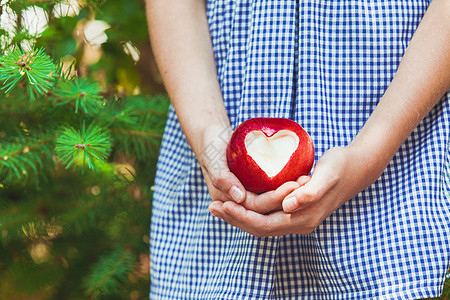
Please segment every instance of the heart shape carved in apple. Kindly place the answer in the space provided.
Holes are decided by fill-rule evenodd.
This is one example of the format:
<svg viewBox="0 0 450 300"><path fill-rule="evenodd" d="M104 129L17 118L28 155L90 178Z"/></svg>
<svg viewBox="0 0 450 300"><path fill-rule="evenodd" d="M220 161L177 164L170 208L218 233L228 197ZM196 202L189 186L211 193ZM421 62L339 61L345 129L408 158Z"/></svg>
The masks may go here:
<svg viewBox="0 0 450 300"><path fill-rule="evenodd" d="M257 193L261 193L267 191L275 189L285 182L295 180L302 175L307 175L310 171L314 162L314 147L311 139L307 132L297 123L291 120L283 118L253 118L244 122L236 128L228 144L227 151L227 159L230 170L237 176L247 190Z"/></svg>

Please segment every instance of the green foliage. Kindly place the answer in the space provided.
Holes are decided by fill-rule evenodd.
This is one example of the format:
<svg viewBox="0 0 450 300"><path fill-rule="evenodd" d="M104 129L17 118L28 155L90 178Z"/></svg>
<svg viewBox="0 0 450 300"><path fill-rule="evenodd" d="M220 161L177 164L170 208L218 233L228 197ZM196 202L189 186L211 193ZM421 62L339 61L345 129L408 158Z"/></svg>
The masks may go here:
<svg viewBox="0 0 450 300"><path fill-rule="evenodd" d="M0 183L5 184L16 181L26 181L30 175L31 176L36 179L38 176L40 171L43 167L45 161L46 163L51 162L51 152L47 145L45 145L45 141L39 140L27 139L23 137L17 137L18 140L14 142L6 142L0 143Z"/></svg>
<svg viewBox="0 0 450 300"><path fill-rule="evenodd" d="M93 270L90 276L87 277L84 285L88 293L96 297L106 294L116 295L120 295L121 291L116 282L127 282L128 278L128 274L132 272L135 265L135 258L131 251L122 248L118 248L111 253L103 257L93 266Z"/></svg>
<svg viewBox="0 0 450 300"><path fill-rule="evenodd" d="M0 287L0 299L144 299L148 297L149 281L148 241L152 187L157 157L169 103L151 58L142 0L118 1L109 0L67 1L52 0L40 1L7 0L0 3L0 24L6 24L6 20L13 22L10 27L0 27ZM107 41L101 45L91 44L83 34L85 26L92 20L108 21ZM36 33L27 31L25 15L36 11L45 12L46 28ZM69 4L79 7L69 14L61 4Z"/></svg>
<svg viewBox="0 0 450 300"><path fill-rule="evenodd" d="M74 107L76 114L80 108L85 114L93 114L99 111L103 102L103 99L100 94L102 92L97 82L92 82L85 78L72 78L68 80L60 79L54 91L55 95L54 98L57 105L66 105L70 102Z"/></svg>
<svg viewBox="0 0 450 300"><path fill-rule="evenodd" d="M83 169L86 162L90 169L94 169L95 161L105 161L109 156L111 149L111 139L107 133L102 131L101 127L91 124L87 129L84 124L80 132L71 127L66 127L62 129L62 132L56 141L55 152L66 166L66 169L75 162L81 162Z"/></svg>
<svg viewBox="0 0 450 300"><path fill-rule="evenodd" d="M7 93L11 91L16 86L21 83L27 87L29 91L29 94L33 100L36 94L42 95L48 92L53 84L54 78L55 67L48 55L44 54L43 49L25 52L17 48L8 54L4 55L0 60L0 79L3 83L2 89Z"/></svg>

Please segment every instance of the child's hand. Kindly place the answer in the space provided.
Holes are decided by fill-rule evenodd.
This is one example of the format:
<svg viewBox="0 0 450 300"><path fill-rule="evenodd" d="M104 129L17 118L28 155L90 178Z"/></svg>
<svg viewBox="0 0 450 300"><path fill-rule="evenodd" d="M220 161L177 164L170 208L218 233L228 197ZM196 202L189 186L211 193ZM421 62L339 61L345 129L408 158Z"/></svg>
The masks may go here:
<svg viewBox="0 0 450 300"><path fill-rule="evenodd" d="M355 154L347 148L332 148L320 158L311 177L303 176L298 179L298 188L286 196L282 204L284 210L276 211L266 215L251 210L234 202L213 202L209 208L212 214L241 229L255 236L272 236L288 234L307 234L311 232L326 218L330 215L340 206L363 189L368 179L360 176L365 176L364 166L361 166Z"/></svg>
<svg viewBox="0 0 450 300"><path fill-rule="evenodd" d="M282 203L284 198L300 186L298 182L288 182L279 187L277 190L271 191L261 194L256 194L250 191L246 191L239 179L229 170L226 160L226 147L231 134L231 129L227 127L218 126L216 127L210 127L204 135L201 151L199 152L198 157L201 164L204 177L208 187L209 192L213 202L224 202L228 201L241 204L240 205L245 208L263 214L270 212L282 210Z"/></svg>

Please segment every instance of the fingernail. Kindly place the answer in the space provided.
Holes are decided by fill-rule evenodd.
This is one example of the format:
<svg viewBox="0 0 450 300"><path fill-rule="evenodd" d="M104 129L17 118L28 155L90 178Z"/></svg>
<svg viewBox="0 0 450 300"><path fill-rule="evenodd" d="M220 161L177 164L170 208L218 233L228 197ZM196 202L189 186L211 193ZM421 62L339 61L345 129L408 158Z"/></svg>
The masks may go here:
<svg viewBox="0 0 450 300"><path fill-rule="evenodd" d="M244 200L244 192L241 190L236 186L232 186L232 187L229 192L229 194L231 197L235 202L240 203Z"/></svg>
<svg viewBox="0 0 450 300"><path fill-rule="evenodd" d="M293 196L292 196L285 199L282 204L284 212L291 212L297 209L298 207L297 201L295 197Z"/></svg>
<svg viewBox="0 0 450 300"><path fill-rule="evenodd" d="M218 212L212 211L209 212L215 217L220 218L219 216L220 215L216 213Z"/></svg>
<svg viewBox="0 0 450 300"><path fill-rule="evenodd" d="M219 217L220 214L215 210L210 208L208 210L213 216L218 217Z"/></svg>

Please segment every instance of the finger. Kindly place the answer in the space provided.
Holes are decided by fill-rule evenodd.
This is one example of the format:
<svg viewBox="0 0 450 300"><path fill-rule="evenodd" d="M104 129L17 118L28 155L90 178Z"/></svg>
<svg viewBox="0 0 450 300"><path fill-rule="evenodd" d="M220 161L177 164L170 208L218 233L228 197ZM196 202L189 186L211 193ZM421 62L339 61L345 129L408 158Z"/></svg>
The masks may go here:
<svg viewBox="0 0 450 300"><path fill-rule="evenodd" d="M299 183L292 181L285 183L279 187L275 190L271 191L261 194L247 193L247 198L241 203L245 208L261 213L266 213L282 209L281 205L282 201L287 195L300 186Z"/></svg>
<svg viewBox="0 0 450 300"><path fill-rule="evenodd" d="M315 223L314 219L310 216L306 216L301 213L286 213L282 211L278 211L268 215L263 215L246 209L240 205L230 201L224 203L219 201L216 201L210 205L210 210L215 216L220 218L231 225L249 233L257 237L272 236L276 236L290 234L308 234L315 230L319 223Z"/></svg>
<svg viewBox="0 0 450 300"><path fill-rule="evenodd" d="M297 183L301 186L305 185L306 183L310 181L311 177L312 176L306 175L302 176L301 176L297 179Z"/></svg>
<svg viewBox="0 0 450 300"><path fill-rule="evenodd" d="M295 211L300 204L297 200L296 194L293 192L288 197L287 195L283 201L283 202L282 206L284 211L287 212L291 212ZM299 177L296 182L299 184L299 188L303 186L309 182L312 176L306 175ZM286 210L289 208L289 204L291 206L291 210ZM294 197L294 200L289 198Z"/></svg>
<svg viewBox="0 0 450 300"><path fill-rule="evenodd" d="M227 169L223 168L219 169L214 169L210 170L206 169L207 174L210 180L212 185L218 190L226 195L229 199L234 201L240 203L245 200L246 196L246 191L242 184L236 176Z"/></svg>
<svg viewBox="0 0 450 300"><path fill-rule="evenodd" d="M232 203L238 206L239 214L237 214L243 216L244 212L240 209L242 209L246 210L239 204L237 204L231 201L223 202L217 201L215 201L210 204L209 209L209 210L214 216L219 218L223 220L229 224L233 226L241 229L245 231L250 233L251 229L252 228L248 228L243 224L242 224L236 216L234 216L227 211L224 206L225 203Z"/></svg>
<svg viewBox="0 0 450 300"><path fill-rule="evenodd" d="M329 191L337 184L338 179L335 174L328 168L318 168L308 180L305 184L288 195L286 197L283 201L282 206L284 211L289 213L294 212L307 207L319 200ZM306 181L306 179L302 179L302 181Z"/></svg>
<svg viewBox="0 0 450 300"><path fill-rule="evenodd" d="M253 222L260 216L264 216L254 212L246 209L241 205L235 203L231 201L226 202L214 201L209 205L209 211L215 216L223 220L229 224L251 234L256 235L255 225ZM230 203L226 209L225 207L225 203Z"/></svg>
<svg viewBox="0 0 450 300"><path fill-rule="evenodd" d="M212 201L209 206L208 209L208 211L216 217L223 219L223 215L225 214L225 209L224 211L223 204L225 202L219 201Z"/></svg>
<svg viewBox="0 0 450 300"><path fill-rule="evenodd" d="M278 211L268 215L261 214L247 209L241 205L240 205L230 201L223 203L222 208L223 208L222 215L224 221L257 237L270 236L275 236L292 233L294 227L291 219L291 215L287 214L282 211Z"/></svg>

